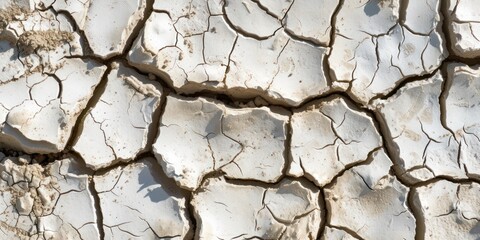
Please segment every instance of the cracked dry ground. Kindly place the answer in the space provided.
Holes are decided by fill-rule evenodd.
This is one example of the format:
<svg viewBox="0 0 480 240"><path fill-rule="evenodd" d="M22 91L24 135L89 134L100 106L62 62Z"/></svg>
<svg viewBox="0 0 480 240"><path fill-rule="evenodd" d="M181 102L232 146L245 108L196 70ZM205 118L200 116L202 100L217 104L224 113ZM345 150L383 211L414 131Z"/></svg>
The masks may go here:
<svg viewBox="0 0 480 240"><path fill-rule="evenodd" d="M0 208L0 239L373 239L480 239L480 16L478 0L34 0L0 0Z"/></svg>

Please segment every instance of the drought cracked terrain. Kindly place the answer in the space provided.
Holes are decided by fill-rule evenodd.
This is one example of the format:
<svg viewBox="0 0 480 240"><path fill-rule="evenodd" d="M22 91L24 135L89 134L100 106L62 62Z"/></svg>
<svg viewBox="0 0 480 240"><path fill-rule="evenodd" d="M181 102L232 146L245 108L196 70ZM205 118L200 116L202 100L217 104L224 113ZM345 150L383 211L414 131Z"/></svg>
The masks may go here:
<svg viewBox="0 0 480 240"><path fill-rule="evenodd" d="M398 239L480 239L480 10L479 0L0 0L0 208L0 239Z"/></svg>

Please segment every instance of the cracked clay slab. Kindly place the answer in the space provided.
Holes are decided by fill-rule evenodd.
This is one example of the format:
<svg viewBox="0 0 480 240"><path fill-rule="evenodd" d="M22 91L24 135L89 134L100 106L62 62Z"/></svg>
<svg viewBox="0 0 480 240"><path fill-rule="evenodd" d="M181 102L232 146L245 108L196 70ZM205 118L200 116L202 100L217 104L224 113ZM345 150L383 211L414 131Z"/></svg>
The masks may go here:
<svg viewBox="0 0 480 240"><path fill-rule="evenodd" d="M441 239L462 239L471 240L480 238L480 202L478 198L480 191L480 185L477 183L466 183L458 184L443 180L439 180L426 186L416 188L413 195L414 206L421 215L418 220L422 222L420 226L423 230L419 236L426 240Z"/></svg>
<svg viewBox="0 0 480 240"><path fill-rule="evenodd" d="M327 79L323 67L330 49L291 38L283 28L279 17L272 16L259 7L259 3L245 0L220 2L201 0L190 3L186 1L156 1L153 7L155 11L150 16L128 55L129 63L142 70L151 72L163 78L180 93L192 93L207 89L243 98L261 96L273 102L295 106L310 98L323 94L329 90ZM318 38L327 43L329 35L312 32L312 26L307 24L303 25L296 21L299 10L295 10L287 21L288 31L309 38ZM327 4L321 25L328 32L333 5ZM304 9L308 2L299 2L294 9ZM190 8L184 8L185 4L190 4Z"/></svg>
<svg viewBox="0 0 480 240"><path fill-rule="evenodd" d="M98 85L106 67L94 61L75 59L66 59L61 62L62 67L51 73L42 73L36 72L21 77L14 81L8 81L0 86L0 145L32 153L52 153L64 150L78 117L87 104L88 100L92 97L94 88Z"/></svg>
<svg viewBox="0 0 480 240"><path fill-rule="evenodd" d="M446 17L451 47L455 55L466 58L473 58L480 57L480 14L478 10L478 2L474 0L464 0L460 1L456 0L446 0Z"/></svg>
<svg viewBox="0 0 480 240"><path fill-rule="evenodd" d="M334 42L332 46L332 51L328 59L333 75L334 85L347 92L354 98L363 104L367 104L379 95L385 95L409 77L425 75L431 73L439 67L441 63L448 55L441 31L440 0L403 1L395 0L362 0L360 1L345 1L336 17Z"/></svg>
<svg viewBox="0 0 480 240"><path fill-rule="evenodd" d="M291 153L292 161L287 174L297 177L305 176L315 182L317 185L322 187L330 182L346 167L366 161L369 153L382 145L382 140L370 116L361 111L350 102L342 97L334 95L328 99L313 102L299 109L294 111L291 120L292 137L290 149Z"/></svg>
<svg viewBox="0 0 480 240"><path fill-rule="evenodd" d="M192 227L187 208L187 193L178 188L173 181L162 175L161 170L153 158L147 158L123 167L116 167L101 175L94 176L95 188L98 193L100 201L100 207L103 214L103 230L105 234L105 239L158 239L162 238L175 239L191 239L193 236Z"/></svg>
<svg viewBox="0 0 480 240"><path fill-rule="evenodd" d="M480 90L480 65L470 66L460 63L450 63L447 67L447 80L442 98L444 105L444 112L441 117L445 121L445 125L452 133L456 141L459 142L459 155L457 156L458 164L462 165L468 177L476 179L480 179L480 162L478 161L480 153L480 122L477 120L480 119L480 96L478 93Z"/></svg>
<svg viewBox="0 0 480 240"><path fill-rule="evenodd" d="M219 178L209 178L202 186L199 192L194 194L191 202L198 225L196 235L197 239L231 239L239 237L243 239L255 238L266 239L315 239L319 229L319 223L323 217L323 203L319 189L308 181L284 179L276 185L257 186L231 183Z"/></svg>
<svg viewBox="0 0 480 240"><path fill-rule="evenodd" d="M77 0L54 0L40 0L44 8L51 6L57 11L66 11L74 20L79 29L83 31L94 54L103 58L107 58L119 55L123 52L131 35L136 27L144 17L143 15L145 10L146 4L146 0L87 0L83 1Z"/></svg>
<svg viewBox="0 0 480 240"><path fill-rule="evenodd" d="M285 2L291 2L284 19L283 18L285 29L286 31L299 39L309 41L322 46L329 46L331 41L330 37L332 29L332 24L331 20L336 9L339 5L340 0L286 0ZM275 2L272 0L268 0L264 2Z"/></svg>
<svg viewBox="0 0 480 240"><path fill-rule="evenodd" d="M347 229L356 237L363 239L384 239L387 235L393 239L415 239L416 220L410 211L407 205L408 188L398 181L394 175L390 173L392 163L382 148L376 151L371 155L368 164L356 166L348 170L338 177L334 183L325 189L325 195L327 208L327 212L331 212L329 225L343 229ZM333 235L338 236L340 232Z"/></svg>
<svg viewBox="0 0 480 240"><path fill-rule="evenodd" d="M68 17L62 14L57 14L53 9L49 9L38 11L34 8L33 2L29 1L22 4L13 3L7 4L0 8L0 47L3 51L0 52L0 82L4 83L18 78L33 72L52 72L61 67L65 57L76 56L82 55L84 43L80 35L70 23Z"/></svg>
<svg viewBox="0 0 480 240"><path fill-rule="evenodd" d="M114 63L113 69L108 74L105 89L97 102L85 117L80 133L73 146L73 150L79 153L85 161L88 167L95 169L104 168L116 162L121 161L127 162L133 159L139 154L148 150L147 144L149 139L153 140L153 136L149 136L149 131L152 132L151 124L156 115L156 111L159 106L162 93L161 87L159 83L151 80L122 64Z"/></svg>
<svg viewBox="0 0 480 240"><path fill-rule="evenodd" d="M428 79L407 84L389 99L378 101L379 115L389 132L388 143L395 150L393 160L397 162L403 175L413 182L424 181L440 176L444 176L456 179L465 179L469 177L477 179L479 175L479 165L477 160L479 140L477 137L480 133L477 117L480 113L478 106L479 98L477 92L480 87L477 81L480 77L480 72L477 67L470 67L464 64L456 63L451 63L446 66L447 75L445 79L438 73Z"/></svg>
<svg viewBox="0 0 480 240"><path fill-rule="evenodd" d="M0 12L1 17L0 24L0 127L0 146L30 153L53 153L63 151L70 138L78 117L86 106L101 78L106 67L94 60L71 58L83 54L83 42L69 20L65 15L56 13L53 9L37 10L33 1L23 1L19 3L8 1L2 1Z"/></svg>
<svg viewBox="0 0 480 240"><path fill-rule="evenodd" d="M451 133L442 125L441 116L440 96L442 91L443 78L438 71L437 74L426 80L409 83L402 88L394 95L388 99L379 101L377 106L380 117L389 134L387 144L389 144L394 151L393 159L401 170L401 174L415 182L428 180L437 176L445 175L460 178L464 178L465 174L463 166L457 164L458 148L458 144Z"/></svg>
<svg viewBox="0 0 480 240"><path fill-rule="evenodd" d="M172 95L167 97L166 107L161 120L159 134L153 146L153 150L159 162L168 176L174 178L181 187L189 190L196 189L200 184L204 176L212 172L221 170L229 178L251 180L256 180L264 182L275 182L282 176L282 172L285 166L285 159L284 155L286 135L286 125L288 121L287 111L280 109L275 110L264 107L236 109L228 107L216 101L202 98L188 99Z"/></svg>

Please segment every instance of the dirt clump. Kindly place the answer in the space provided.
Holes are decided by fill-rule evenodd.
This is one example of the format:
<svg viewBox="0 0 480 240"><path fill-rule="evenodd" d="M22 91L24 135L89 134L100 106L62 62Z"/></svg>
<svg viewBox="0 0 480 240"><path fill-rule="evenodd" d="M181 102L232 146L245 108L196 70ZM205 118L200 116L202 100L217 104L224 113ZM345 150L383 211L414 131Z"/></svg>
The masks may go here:
<svg viewBox="0 0 480 240"><path fill-rule="evenodd" d="M23 18L29 13L27 9L21 7L16 5L12 5L4 9L0 9L0 33L4 30L9 23L14 20L19 20Z"/></svg>
<svg viewBox="0 0 480 240"><path fill-rule="evenodd" d="M44 31L28 31L19 36L18 43L20 48L23 52L28 54L33 52L37 50L46 50L48 51L53 50L65 43L73 40L73 34L70 32L55 30L48 30Z"/></svg>

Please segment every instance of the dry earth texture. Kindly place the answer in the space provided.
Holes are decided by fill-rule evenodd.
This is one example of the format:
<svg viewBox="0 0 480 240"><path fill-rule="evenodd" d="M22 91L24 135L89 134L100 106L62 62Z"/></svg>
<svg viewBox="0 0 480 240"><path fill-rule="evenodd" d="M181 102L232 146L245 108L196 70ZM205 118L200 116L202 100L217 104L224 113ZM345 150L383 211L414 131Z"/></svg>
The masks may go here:
<svg viewBox="0 0 480 240"><path fill-rule="evenodd" d="M0 239L396 239L480 239L480 0L0 0Z"/></svg>

